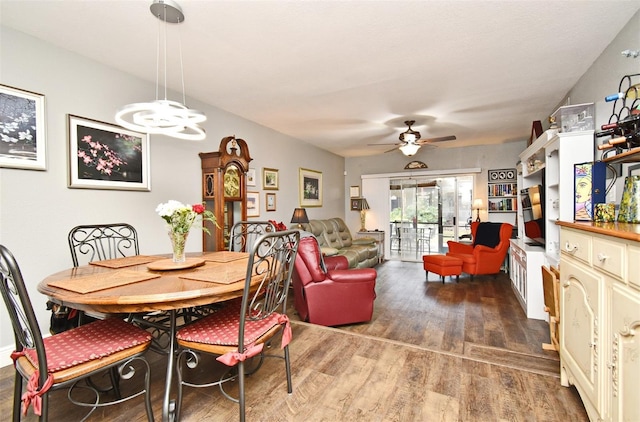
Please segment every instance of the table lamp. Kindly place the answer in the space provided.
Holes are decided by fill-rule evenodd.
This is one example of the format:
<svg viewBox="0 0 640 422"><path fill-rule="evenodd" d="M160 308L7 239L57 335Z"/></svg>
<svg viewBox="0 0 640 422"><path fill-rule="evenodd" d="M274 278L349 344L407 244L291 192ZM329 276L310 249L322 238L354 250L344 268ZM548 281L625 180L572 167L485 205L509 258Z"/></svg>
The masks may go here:
<svg viewBox="0 0 640 422"><path fill-rule="evenodd" d="M476 210L476 222L480 222L481 221L479 215L480 208L481 209L483 209L483 203L482 199L478 198L473 201L472 209L475 210Z"/></svg>
<svg viewBox="0 0 640 422"><path fill-rule="evenodd" d="M304 208L295 208L294 211L291 221L291 223L297 223L297 228L299 229L303 229L302 223L308 223L309 221L306 211Z"/></svg>
<svg viewBox="0 0 640 422"><path fill-rule="evenodd" d="M365 223L366 217L366 210L370 209L370 208L366 199L364 198L359 198L358 203L358 208L356 208L360 211L360 215L361 225L360 231L366 231Z"/></svg>

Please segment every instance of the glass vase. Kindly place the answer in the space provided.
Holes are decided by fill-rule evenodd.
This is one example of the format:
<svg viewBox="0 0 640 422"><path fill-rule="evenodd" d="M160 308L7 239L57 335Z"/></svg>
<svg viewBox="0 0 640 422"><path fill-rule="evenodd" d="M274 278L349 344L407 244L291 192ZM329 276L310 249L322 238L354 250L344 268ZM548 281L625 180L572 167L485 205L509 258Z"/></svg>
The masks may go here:
<svg viewBox="0 0 640 422"><path fill-rule="evenodd" d="M182 263L186 261L185 248L186 241L189 233L179 233L171 231L170 230L169 235L172 245L172 252L173 254L172 259L174 263Z"/></svg>

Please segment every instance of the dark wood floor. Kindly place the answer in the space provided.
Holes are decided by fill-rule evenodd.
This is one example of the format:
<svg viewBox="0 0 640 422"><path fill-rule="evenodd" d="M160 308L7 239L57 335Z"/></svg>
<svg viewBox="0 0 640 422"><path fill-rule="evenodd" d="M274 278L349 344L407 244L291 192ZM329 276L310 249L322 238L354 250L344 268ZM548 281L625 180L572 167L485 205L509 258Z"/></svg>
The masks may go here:
<svg viewBox="0 0 640 422"><path fill-rule="evenodd" d="M289 313L292 321L294 339L290 346L294 389L293 394L287 395L283 363L279 360L268 360L258 373L247 381L247 419L251 421L588 421L576 389L559 386L559 363L557 353L542 350L541 344L548 341L548 325L542 321L527 320L512 291L506 275L491 277L461 278L459 283L448 279L443 285L435 274L426 282L421 264L389 261L378 267L377 294L374 317L370 323L334 328L321 327L301 322L293 311ZM188 389L185 396L183 421L237 421L237 405L223 398L217 389ZM143 404L138 399L91 415L90 421L145 421ZM153 384L152 388L156 420L160 420L160 410L164 380L164 357L151 353ZM0 410L3 420L9 420L12 391L12 369L8 367L0 369ZM67 421L80 419L82 413L68 403L64 392L56 392L53 401L54 420ZM220 370L214 360L206 362L211 371ZM38 420L31 413L27 421Z"/></svg>

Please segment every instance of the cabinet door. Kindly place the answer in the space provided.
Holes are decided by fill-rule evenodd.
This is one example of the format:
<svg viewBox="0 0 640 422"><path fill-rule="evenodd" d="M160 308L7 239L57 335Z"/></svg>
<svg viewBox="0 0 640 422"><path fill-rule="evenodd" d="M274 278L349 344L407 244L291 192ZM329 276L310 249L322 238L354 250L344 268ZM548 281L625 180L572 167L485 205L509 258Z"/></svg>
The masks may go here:
<svg viewBox="0 0 640 422"><path fill-rule="evenodd" d="M561 270L561 348L560 352L561 364L561 375L564 386L568 381L575 385L579 391L591 419L595 420L593 412L597 412L599 419L603 417L602 413L604 393L603 373L608 372L607 368L603 367L603 357L602 338L605 334L606 328L602 317L603 303L604 281L600 275L590 270L585 266L571 259L562 259Z"/></svg>
<svg viewBox="0 0 640 422"><path fill-rule="evenodd" d="M612 331L613 343L610 367L611 372L612 421L640 421L640 403L637 392L640 387L640 294L616 282L613 287L612 302L613 317L612 322Z"/></svg>

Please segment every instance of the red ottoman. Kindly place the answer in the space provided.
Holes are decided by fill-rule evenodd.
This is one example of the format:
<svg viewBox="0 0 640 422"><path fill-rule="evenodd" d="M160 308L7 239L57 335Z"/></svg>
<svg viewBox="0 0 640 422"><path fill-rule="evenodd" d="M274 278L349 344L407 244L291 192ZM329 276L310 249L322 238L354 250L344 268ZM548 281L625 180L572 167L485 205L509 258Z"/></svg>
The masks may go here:
<svg viewBox="0 0 640 422"><path fill-rule="evenodd" d="M423 255L423 264L427 279L428 279L428 272L436 273L441 276L443 284L444 282L444 276L450 275L448 276L456 275L456 282L458 282L460 273L461 275L463 262L460 258L444 255Z"/></svg>

